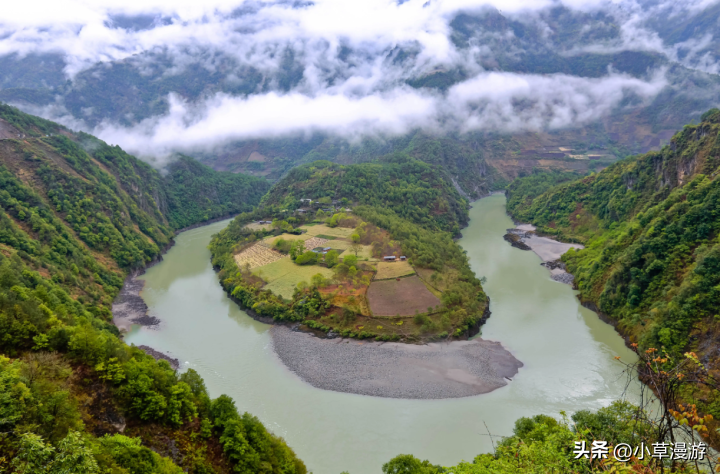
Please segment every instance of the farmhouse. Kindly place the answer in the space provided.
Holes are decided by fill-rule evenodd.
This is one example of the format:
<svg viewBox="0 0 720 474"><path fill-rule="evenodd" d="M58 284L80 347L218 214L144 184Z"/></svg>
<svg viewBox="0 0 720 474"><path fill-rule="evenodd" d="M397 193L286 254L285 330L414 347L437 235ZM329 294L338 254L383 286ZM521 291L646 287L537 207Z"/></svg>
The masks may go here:
<svg viewBox="0 0 720 474"><path fill-rule="evenodd" d="M382 258L384 259L382 260L387 261L395 261L396 259L396 257L394 256L386 256Z"/></svg>
<svg viewBox="0 0 720 474"><path fill-rule="evenodd" d="M400 260L403 261L407 260L407 257L406 256L402 256L401 255Z"/></svg>

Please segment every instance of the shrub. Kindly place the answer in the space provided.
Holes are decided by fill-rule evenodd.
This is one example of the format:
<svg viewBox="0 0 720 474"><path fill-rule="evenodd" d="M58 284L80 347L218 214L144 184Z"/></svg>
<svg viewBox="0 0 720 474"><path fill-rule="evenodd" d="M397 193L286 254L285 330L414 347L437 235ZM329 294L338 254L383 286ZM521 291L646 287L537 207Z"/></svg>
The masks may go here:
<svg viewBox="0 0 720 474"><path fill-rule="evenodd" d="M315 264L318 257L316 253L311 251L306 251L301 255L297 257L295 261L298 265L302 265Z"/></svg>

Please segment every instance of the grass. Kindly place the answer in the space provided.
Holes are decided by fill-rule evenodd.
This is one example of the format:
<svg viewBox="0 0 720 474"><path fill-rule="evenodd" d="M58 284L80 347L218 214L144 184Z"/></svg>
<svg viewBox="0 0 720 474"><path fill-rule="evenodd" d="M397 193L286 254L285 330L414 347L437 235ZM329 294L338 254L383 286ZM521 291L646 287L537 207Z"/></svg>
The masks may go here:
<svg viewBox="0 0 720 474"><path fill-rule="evenodd" d="M333 271L327 268L314 265L307 265L305 266L297 265L288 257L286 257L258 268L253 273L260 276L268 283L262 289L273 291L272 292L286 299L291 299L294 291L298 283L302 281L310 282L312 276L319 273L328 278L333 277Z"/></svg>
<svg viewBox="0 0 720 474"><path fill-rule="evenodd" d="M415 274L415 272L411 265L406 261L398 261L396 262L378 262L377 267L377 273L374 280L390 279Z"/></svg>
<svg viewBox="0 0 720 474"><path fill-rule="evenodd" d="M344 240L340 239L336 239L327 244L330 246L334 249L339 250L348 250L351 244L351 242Z"/></svg>
<svg viewBox="0 0 720 474"><path fill-rule="evenodd" d="M327 235L321 234L316 236L319 238L321 238L329 240L334 240L338 238L337 236Z"/></svg>
<svg viewBox="0 0 720 474"><path fill-rule="evenodd" d="M329 236L333 236L342 238L346 238L350 236L355 230L350 228L345 228L339 227L331 228L323 224L319 224L311 227L305 225L300 228L307 230L307 234L310 234L316 236L322 235Z"/></svg>
<svg viewBox="0 0 720 474"><path fill-rule="evenodd" d="M265 230L269 230L272 228L272 224L267 224L249 223L244 227L253 230L258 230L262 229Z"/></svg>
<svg viewBox="0 0 720 474"><path fill-rule="evenodd" d="M307 234L296 235L292 234L282 234L278 236L267 237L262 241L269 246L272 247L276 241L282 239L287 241L300 240L304 241L309 239L314 236Z"/></svg>

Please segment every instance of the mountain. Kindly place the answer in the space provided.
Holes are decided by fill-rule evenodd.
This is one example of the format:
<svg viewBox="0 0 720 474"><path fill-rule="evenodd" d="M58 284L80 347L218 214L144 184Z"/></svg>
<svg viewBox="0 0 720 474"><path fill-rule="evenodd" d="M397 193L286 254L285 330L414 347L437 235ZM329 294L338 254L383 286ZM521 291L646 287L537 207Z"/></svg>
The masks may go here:
<svg viewBox="0 0 720 474"><path fill-rule="evenodd" d="M656 348L675 358L691 350L711 372L718 369L717 349L720 270L720 180L720 110L713 109L703 114L701 123L684 126L662 150L625 159L597 173L581 178L558 174L550 176L540 174L520 179L508 187L508 210L516 220L534 223L542 233L585 244L585 250L567 252L562 259L575 277L582 302L605 313L622 333L643 349ZM699 384L694 393L682 393L686 401L715 416L720 416L720 394Z"/></svg>
<svg viewBox="0 0 720 474"><path fill-rule="evenodd" d="M140 160L89 135L72 132L59 125L2 105L0 109L0 350L0 453L0 467L15 472L254 473L266 468L279 473L305 474L306 468L284 441L271 433L253 416L239 413L231 399L224 395L211 401L201 377L191 369L179 375L166 361L159 361L135 347L126 346L112 322L111 305L127 274L158 258L171 242L177 228L254 207L267 185L257 178L218 173L188 158L180 158L164 175Z"/></svg>
<svg viewBox="0 0 720 474"><path fill-rule="evenodd" d="M468 203L451 184L451 178L442 167L429 165L404 154L397 153L383 157L375 162L351 165L340 165L325 161L318 161L292 169L286 176L275 184L261 202L262 206L278 206L293 210L302 206L301 200L308 198L315 200L327 198L332 202L344 198L354 203L386 208L391 210L399 216L429 229L446 231L457 236L461 228L468 224Z"/></svg>
<svg viewBox="0 0 720 474"><path fill-rule="evenodd" d="M600 169L619 158L661 148L677 130L720 101L720 53L716 47L718 5L659 1L610 3L583 9L554 4L519 12L498 10L489 6L459 9L432 4L422 8L410 1L389 7L407 15L432 15L441 25L419 19L420 25L393 24L397 35L371 33L358 37L330 32L296 31L303 41L290 41L270 26L323 13L323 5L284 4L274 11L259 4L186 21L173 14L124 15L101 11L107 18L97 27L122 43L85 44L80 36L68 38L81 46L65 51L44 44L60 32L44 33L40 27L25 33L39 40L34 49L9 37L5 55L0 56L0 100L131 146L140 154L154 147L165 152L184 152L219 170L241 172L277 180L296 165L321 159L346 164L368 161L398 151L433 164L443 165L467 195L477 198L536 168L584 171ZM314 111L314 101L342 100L360 117L356 121L326 120L327 114ZM407 96L424 105L418 116L404 112L409 104L393 105L392 97ZM223 39L243 47L229 49L218 38L198 33L208 27L227 32ZM174 30L187 28L187 38L178 38ZM436 38L439 43L424 43L423 34ZM364 116L376 100L380 105L368 116Z"/></svg>

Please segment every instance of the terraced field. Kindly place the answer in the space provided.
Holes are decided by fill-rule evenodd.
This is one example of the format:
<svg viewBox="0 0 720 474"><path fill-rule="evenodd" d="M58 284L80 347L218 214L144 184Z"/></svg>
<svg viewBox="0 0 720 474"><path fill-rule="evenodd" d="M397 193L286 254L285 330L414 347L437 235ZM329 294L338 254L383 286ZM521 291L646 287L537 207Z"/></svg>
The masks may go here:
<svg viewBox="0 0 720 474"><path fill-rule="evenodd" d="M234 256L235 260L240 268L249 263L250 268L257 268L271 263L283 258L282 254L263 245L255 244Z"/></svg>

